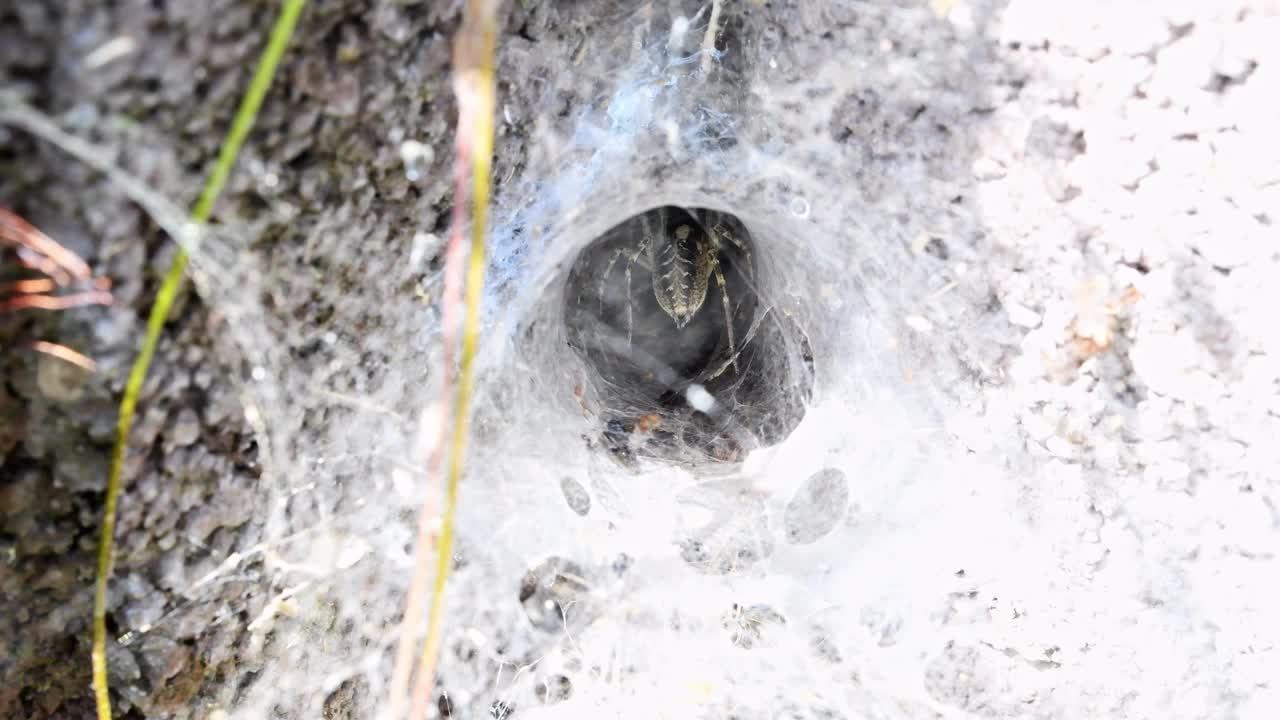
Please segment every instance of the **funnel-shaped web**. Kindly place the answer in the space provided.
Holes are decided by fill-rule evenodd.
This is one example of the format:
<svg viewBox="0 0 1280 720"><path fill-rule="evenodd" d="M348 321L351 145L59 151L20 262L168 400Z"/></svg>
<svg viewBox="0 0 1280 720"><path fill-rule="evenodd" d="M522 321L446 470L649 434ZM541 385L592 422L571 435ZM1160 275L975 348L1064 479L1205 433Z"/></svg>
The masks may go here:
<svg viewBox="0 0 1280 720"><path fill-rule="evenodd" d="M1001 304L1004 297L1064 295L1089 253L1052 248L1146 242L1169 227L1128 225L1122 241L1096 235L1108 166L1093 138L1132 134L1129 121L1092 124L1087 142L1067 125L1088 120L1078 97L1110 102L1110 94L1019 67L1010 56L1049 52L1059 27L1037 30L1024 1L1005 19L1003 2L865 3L512 3L500 47L495 196L475 409L436 698L441 716L548 718L857 718L1177 716L1169 708L1212 706L1240 683L1266 684L1254 616L1233 609L1264 606L1266 543L1237 552L1220 519L1190 494L1152 490L1150 505L1129 502L1134 486L1194 474L1160 435L1138 454L1133 380L1121 320L1137 296L1095 288L1060 314ZM418 510L424 502L427 448L447 423L440 397L440 238L447 202L447 102L435 79L447 37L401 35L435 11L424 4L381 3L371 20L406 60L344 104L368 77L308 65L297 75L299 92L331 95L330 118L360 110L359 126L318 123L316 147L274 160L269 132L247 170L265 192L271 223L219 225L203 238L183 237L182 216L139 194L142 205L192 248L196 282L239 346L245 409L255 428L263 475L222 473L218 493L249 506L262 539L221 554L231 533L206 531L209 572L177 581L187 607L219 602L211 627L183 631L244 637L234 676L208 682L209 706L241 718L377 717L386 698ZM1158 375L1166 356L1230 351L1217 329L1191 337L1177 321L1175 353L1143 340L1132 361L1152 369L1154 395L1204 392L1213 384L1175 368ZM1183 191L1209 173L1178 143L1155 163L1135 155L1117 195ZM1072 47L1062 63L1132 63L1135 78L1164 45L1137 40L1113 54ZM1222 62L1207 92L1247 93L1270 66ZM397 165L394 178L333 162L364 142ZM1114 97L1158 104L1175 81L1159 73ZM1221 283L1249 276L1224 245L1204 243ZM1200 26L1154 14L1149 24L1171 43L1199 37ZM1264 228L1266 188L1234 198ZM314 43L356 62L342 26ZM1186 184L1151 182L1156 166L1186 169ZM1211 547L1228 548L1220 565L1189 565ZM1186 317L1220 312L1193 292ZM1069 259L1055 281L1039 272L1048 257ZM1271 318L1251 315L1256 337L1273 337ZM129 628L121 644L147 641L154 628ZM1141 254L1124 267L1160 278ZM1249 376L1273 385L1258 354ZM200 530L199 507L184 520L184 533ZM1083 152L1070 181L1054 174ZM1182 405L1188 428L1208 417ZM1254 155L1222 137L1219 151ZM1260 439L1240 454L1268 457Z"/></svg>

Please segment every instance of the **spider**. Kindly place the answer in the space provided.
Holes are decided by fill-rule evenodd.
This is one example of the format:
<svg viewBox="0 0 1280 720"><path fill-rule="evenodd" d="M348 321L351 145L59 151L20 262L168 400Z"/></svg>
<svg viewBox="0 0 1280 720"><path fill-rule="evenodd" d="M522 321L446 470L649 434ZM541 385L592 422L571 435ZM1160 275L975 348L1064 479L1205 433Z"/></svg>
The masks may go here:
<svg viewBox="0 0 1280 720"><path fill-rule="evenodd" d="M736 235L728 216L715 210L693 209L688 212L666 207L639 215L641 238L634 246L616 249L608 261L601 276L599 296L603 306L611 272L618 261L625 258L627 343L630 348L634 323L632 313L632 267L638 263L650 271L652 288L657 303L679 331L690 323L705 303L711 278L715 278L723 305L730 356L729 364L735 375L739 374L738 357L729 292L722 268L721 256L726 244L731 244L740 251L746 266L745 274L750 285L754 285L753 258L744 241ZM728 368L722 367L705 380L713 379Z"/></svg>

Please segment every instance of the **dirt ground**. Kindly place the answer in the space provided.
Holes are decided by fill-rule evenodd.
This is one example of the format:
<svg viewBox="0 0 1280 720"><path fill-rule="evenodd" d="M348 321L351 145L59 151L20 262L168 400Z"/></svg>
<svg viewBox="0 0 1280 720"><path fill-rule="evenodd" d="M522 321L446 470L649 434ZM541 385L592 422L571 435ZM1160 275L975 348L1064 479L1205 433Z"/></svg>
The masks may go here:
<svg viewBox="0 0 1280 720"><path fill-rule="evenodd" d="M977 634L952 634L915 659L908 704L879 706L856 661L835 653L827 706L713 706L708 717L1070 717L1265 718L1280 705L1279 666L1280 324L1276 322L1280 199L1280 4L1263 0L1051 4L1029 0L810 3L726 1L724 63L747 78L770 78L742 96L743 136L802 146L846 191L872 284L878 268L910 267L930 293L912 303L887 290L869 302L906 324L912 348L947 357L964 371L939 397L966 412L943 418L947 437L974 457L997 457L1012 481L999 490L1046 549L1046 587L995 566L998 552L946 571L955 578L938 626L970 621ZM298 377L326 377L327 387L409 407L412 374L393 359L417 337L392 318L426 301L448 225L454 104L448 71L458 3L348 0L310 4L215 217L256 260L272 317L289 319L282 352ZM113 278L114 305L59 313L0 314L0 718L90 718L89 627L100 510L118 402L156 289L175 247L145 213L101 175L20 129L0 127L0 200ZM264 450L240 394L255 370L228 324L233 275L211 297L185 290L161 341L133 431L121 502L109 616L111 677L117 717L216 717L267 691L255 621L274 615L287 572L261 558L205 583L230 558L260 548L278 490L264 491ZM0 90L14 91L181 206L194 200L266 37L276 6L256 0L18 3L0 6ZM545 159L544 125L568 135L579 109L607 105L608 76L582 77L647 5L505 2L499 44L499 129L494 172L497 200L513 206ZM355 675L334 679L317 702L326 718L363 717L371 690ZM459 717L519 716L526 705L455 690L440 712ZM913 617L875 612L854 623L888 647L910 648ZM100 370L88 376L21 344L49 339L91 354ZM290 432L340 426L340 413L300 412ZM483 689L493 672L444 670L442 699L467 678ZM289 506L290 523L301 528L327 508ZM281 685L279 717L310 716ZM999 520L980 502L962 532ZM559 697L546 684L536 697L554 715ZM362 493L339 490L333 506L353 508ZM135 41L105 60L102 48L121 36ZM407 161L406 136L430 150ZM836 92L803 94L833 76ZM960 550L930 547L929 558L960 556ZM444 665L482 665L460 654Z"/></svg>

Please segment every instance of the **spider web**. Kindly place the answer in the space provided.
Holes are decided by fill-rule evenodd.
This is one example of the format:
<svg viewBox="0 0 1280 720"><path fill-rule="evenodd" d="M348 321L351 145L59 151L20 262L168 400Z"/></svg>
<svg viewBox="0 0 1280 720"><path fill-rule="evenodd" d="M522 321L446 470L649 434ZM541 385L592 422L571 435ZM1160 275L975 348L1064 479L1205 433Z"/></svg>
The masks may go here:
<svg viewBox="0 0 1280 720"><path fill-rule="evenodd" d="M954 528L928 517L965 497L965 482L939 486L935 478L981 476L980 463L940 432L975 388L947 347L975 345L958 331L921 342L902 311L935 302L936 281L913 261L897 214L914 210L909 201L871 200L857 188L869 165L837 150L824 120L860 82L837 53L817 57L784 36L785 18L727 3L709 72L703 70L707 7L678 3L604 8L586 38L543 51L561 59L537 90L538 108L572 96L568 113L542 113L528 159L503 184L497 203L475 415L439 685L455 715L652 717L659 706L678 716L813 717L934 716L938 705L921 687L925 656L939 647L926 619L953 584L951 560L965 544L940 553L926 548ZM425 261L439 250L436 238L420 231L408 244L391 242L388 228L340 215L303 216L310 267L346 267L337 276L286 266L246 228L225 227L194 239L155 197L156 210L191 247L201 292L227 317L243 352L246 411L262 436L267 470L259 491L264 538L191 586L191 599L251 562L266 567L270 597L246 626L259 676L225 706L236 717L317 717L344 687L357 697L356 715L374 717L385 697L429 445L443 423L433 369L440 366L439 276ZM619 272L599 278L600 261L634 242L633 217L666 206L731 212L751 249L753 278L742 272L743 254L724 249L731 319L712 288L690 341L692 361L675 361L668 331L648 345L656 301L640 292L629 298L642 330L623 346L615 302L607 313L576 314L587 287L616 292ZM719 332L728 324L737 330L740 368L712 375L734 351ZM887 31L908 32L880 14L870 10L864 21ZM901 554L924 559L907 569L884 560ZM818 28L830 19L810 14L793 20ZM652 383L642 376L665 368L677 376ZM886 86L894 71L863 67ZM885 629L906 626L887 647Z"/></svg>

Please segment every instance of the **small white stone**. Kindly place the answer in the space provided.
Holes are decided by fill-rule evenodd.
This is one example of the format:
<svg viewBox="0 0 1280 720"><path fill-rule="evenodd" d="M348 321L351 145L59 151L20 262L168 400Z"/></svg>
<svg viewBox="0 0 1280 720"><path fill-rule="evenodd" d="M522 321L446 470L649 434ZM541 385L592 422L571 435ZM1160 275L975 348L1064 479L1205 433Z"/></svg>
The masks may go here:
<svg viewBox="0 0 1280 720"><path fill-rule="evenodd" d="M918 315L909 315L904 318L904 322L912 329L922 333L928 333L932 331L933 327L932 323L927 319Z"/></svg>
<svg viewBox="0 0 1280 720"><path fill-rule="evenodd" d="M442 244L441 238L433 233L419 231L414 234L412 241L409 260L409 267L415 270L421 266L424 262L437 254Z"/></svg>
<svg viewBox="0 0 1280 720"><path fill-rule="evenodd" d="M174 445L178 447L186 447L195 443L199 436L200 428L200 419L194 410L187 408L180 411L171 428L169 435Z"/></svg>
<svg viewBox="0 0 1280 720"><path fill-rule="evenodd" d="M391 471L391 483L397 495L403 498L413 498L418 488L412 476L406 471L400 468L396 468Z"/></svg>
<svg viewBox="0 0 1280 720"><path fill-rule="evenodd" d="M354 537L346 537L341 544L334 562L336 569L347 569L353 566L369 553L369 548L368 544Z"/></svg>
<svg viewBox="0 0 1280 720"><path fill-rule="evenodd" d="M434 160L434 151L430 146L415 140L406 140L399 145L400 156L405 169L406 179L415 183L423 179Z"/></svg>
<svg viewBox="0 0 1280 720"><path fill-rule="evenodd" d="M1040 326L1041 322L1041 318L1039 314L1023 305L1015 302L1005 302L1004 305L1009 320L1012 324L1030 329L1033 329Z"/></svg>
<svg viewBox="0 0 1280 720"><path fill-rule="evenodd" d="M113 38L98 47L83 58L85 69L94 69L102 66L131 54L136 50L137 44L132 36L122 35Z"/></svg>

